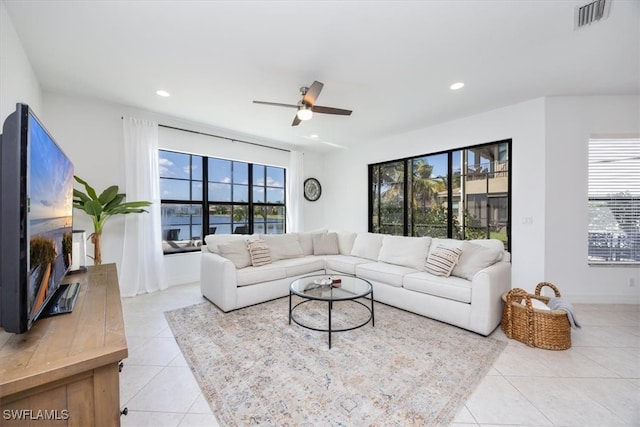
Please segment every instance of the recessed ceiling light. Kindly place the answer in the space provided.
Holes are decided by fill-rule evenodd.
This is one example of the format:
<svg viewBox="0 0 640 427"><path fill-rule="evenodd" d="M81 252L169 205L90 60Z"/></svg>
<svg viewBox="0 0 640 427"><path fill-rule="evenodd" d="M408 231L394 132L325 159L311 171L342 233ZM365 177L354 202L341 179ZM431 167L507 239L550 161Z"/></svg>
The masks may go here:
<svg viewBox="0 0 640 427"><path fill-rule="evenodd" d="M316 139L320 136L316 134L312 134L311 133L310 138Z"/></svg>
<svg viewBox="0 0 640 427"><path fill-rule="evenodd" d="M453 84L450 87L451 90L457 90L462 88L463 86L464 88L464 83L462 82L457 82Z"/></svg>
<svg viewBox="0 0 640 427"><path fill-rule="evenodd" d="M163 90L158 90L157 89L156 94L162 97L169 97L170 95L167 91Z"/></svg>

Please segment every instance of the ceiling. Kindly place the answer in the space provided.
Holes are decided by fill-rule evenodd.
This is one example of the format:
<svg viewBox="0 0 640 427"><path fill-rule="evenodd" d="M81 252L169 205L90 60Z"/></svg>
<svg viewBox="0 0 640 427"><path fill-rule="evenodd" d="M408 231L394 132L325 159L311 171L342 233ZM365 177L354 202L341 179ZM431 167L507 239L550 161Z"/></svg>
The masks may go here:
<svg viewBox="0 0 640 427"><path fill-rule="evenodd" d="M574 31L574 8L588 2L567 0L382 1L30 1L3 0L7 10L43 90L102 99L244 134L261 141L277 141L311 150L333 150L543 96L564 95L617 95L640 94L640 0L612 0L608 19ZM295 127L290 126L296 109L253 104L257 100L296 104L300 98L299 87L310 85L315 79L325 84L316 104L354 110L350 117L319 114ZM466 83L464 88L454 92L448 87L457 80ZM154 93L162 88L172 95L164 99Z"/></svg>

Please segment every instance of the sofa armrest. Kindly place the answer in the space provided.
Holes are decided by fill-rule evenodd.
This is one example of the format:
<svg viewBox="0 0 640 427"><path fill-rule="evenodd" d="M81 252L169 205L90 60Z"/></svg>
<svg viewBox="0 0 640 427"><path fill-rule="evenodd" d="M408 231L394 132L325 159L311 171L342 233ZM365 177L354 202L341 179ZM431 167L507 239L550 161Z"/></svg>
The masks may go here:
<svg viewBox="0 0 640 427"><path fill-rule="evenodd" d="M217 254L203 251L201 256L200 283L202 295L221 309L226 312L237 308L237 292L236 269L235 265L229 260Z"/></svg>
<svg viewBox="0 0 640 427"><path fill-rule="evenodd" d="M479 271L474 277L472 281L472 290L471 303L472 307L470 319L470 325L471 329L486 336L490 334L501 321L502 317L503 306L501 297L503 293L508 292L511 288L511 262L501 261Z"/></svg>

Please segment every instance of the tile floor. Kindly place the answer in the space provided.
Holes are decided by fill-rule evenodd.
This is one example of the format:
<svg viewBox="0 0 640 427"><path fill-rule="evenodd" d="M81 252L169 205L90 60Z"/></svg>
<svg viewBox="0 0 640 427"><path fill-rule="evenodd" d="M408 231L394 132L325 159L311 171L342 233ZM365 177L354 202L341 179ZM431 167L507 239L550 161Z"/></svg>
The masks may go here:
<svg viewBox="0 0 640 427"><path fill-rule="evenodd" d="M498 327L492 337L509 341L508 346L456 417L452 426L459 427L482 426L640 426L640 305L575 305L576 315L583 328L572 333L573 348L565 351L552 351L530 348L516 341L507 339ZM164 316L164 311L204 301L197 284L189 284L150 294L124 299L123 303L129 350L121 377L121 405L129 410L128 416L122 416L122 425L140 427L219 426L204 398L173 337Z"/></svg>

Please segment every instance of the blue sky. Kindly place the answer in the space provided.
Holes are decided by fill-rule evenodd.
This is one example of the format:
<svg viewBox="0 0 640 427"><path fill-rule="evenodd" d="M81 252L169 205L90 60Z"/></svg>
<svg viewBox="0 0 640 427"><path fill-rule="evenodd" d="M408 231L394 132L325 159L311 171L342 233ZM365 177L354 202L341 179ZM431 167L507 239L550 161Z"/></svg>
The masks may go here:
<svg viewBox="0 0 640 427"><path fill-rule="evenodd" d="M30 171L29 190L31 218L38 219L72 216L73 182L73 165L37 121L29 115L29 154L30 158L29 165Z"/></svg>

